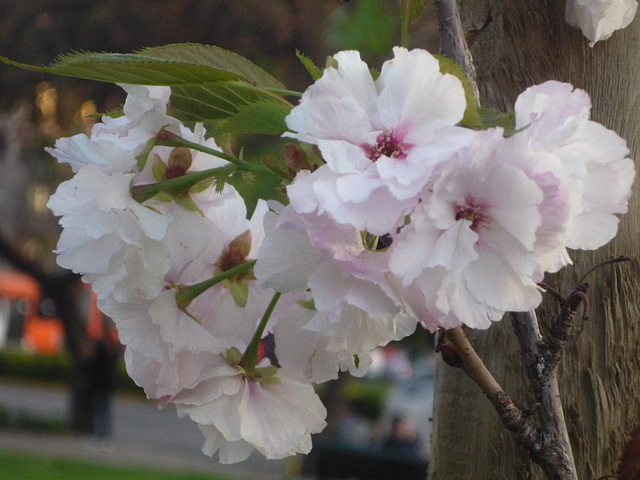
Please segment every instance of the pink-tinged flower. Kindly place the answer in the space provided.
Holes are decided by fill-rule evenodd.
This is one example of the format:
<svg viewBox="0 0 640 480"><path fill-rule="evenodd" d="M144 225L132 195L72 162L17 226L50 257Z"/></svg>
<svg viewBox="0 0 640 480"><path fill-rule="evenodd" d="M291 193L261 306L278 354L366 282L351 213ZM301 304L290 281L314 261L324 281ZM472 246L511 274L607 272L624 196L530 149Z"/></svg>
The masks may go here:
<svg viewBox="0 0 640 480"><path fill-rule="evenodd" d="M515 106L517 128L525 128L518 135L527 140L532 148L550 153L545 170L560 179L566 184L569 198L570 213L563 246L574 249L596 249L610 241L616 234L619 221L617 214L626 213L635 171L626 142L614 132L595 122L589 120L591 104L587 93L566 83L550 81L531 87L518 97Z"/></svg>
<svg viewBox="0 0 640 480"><path fill-rule="evenodd" d="M404 314L388 274L388 253L381 250L375 251L365 248L362 235L354 228L341 225L331 220L328 216L300 215L290 205L281 210L279 215L272 213L267 216L266 226L267 234L260 251L255 269L256 277L264 285L282 292L311 290L315 313L303 328L328 336L328 348L343 363L348 361L353 355L365 353L378 346L413 333L417 322Z"/></svg>
<svg viewBox="0 0 640 480"><path fill-rule="evenodd" d="M474 328L486 328L506 311L525 311L536 307L542 299L537 285L538 265L536 253L537 233L544 222L541 207L545 200L543 189L519 167L509 161L519 153L504 149L505 143L500 129L478 133L476 144L465 151L434 180L431 192L411 215L411 222L395 237L391 248L390 270L401 279L405 301L430 331L441 326L447 328L464 324Z"/></svg>
<svg viewBox="0 0 640 480"><path fill-rule="evenodd" d="M311 434L318 433L325 427L326 410L310 383L289 375L280 369L270 378L250 379L232 365L226 371L218 370L215 377L201 382L192 389L183 391L173 399L181 415L187 415L198 424L205 437L204 453L210 455L218 453L221 463L232 463L245 460L254 448L268 459L278 459L298 453L307 454L311 449ZM275 368L260 364L259 369L264 369Z"/></svg>
<svg viewBox="0 0 640 480"><path fill-rule="evenodd" d="M581 30L585 37L590 40L590 46L593 47L596 42L610 38L614 31L627 27L633 21L638 5L636 0L567 0L565 15L566 21L571 25Z"/></svg>
<svg viewBox="0 0 640 480"><path fill-rule="evenodd" d="M286 135L318 146L327 164L312 174L306 181L317 184L303 190L313 197L321 213L327 212L334 220L377 235L389 233L402 224L404 217L418 200L417 196L428 181L435 167L469 141L469 131L455 126L462 118L466 105L463 88L455 76L440 73L438 61L426 51L394 48L395 58L384 63L379 79L373 79L367 66L355 51L340 52L333 57L338 66L328 67L321 78L305 92L299 104L286 119L288 127L294 132ZM298 188L295 181L289 188L289 193Z"/></svg>

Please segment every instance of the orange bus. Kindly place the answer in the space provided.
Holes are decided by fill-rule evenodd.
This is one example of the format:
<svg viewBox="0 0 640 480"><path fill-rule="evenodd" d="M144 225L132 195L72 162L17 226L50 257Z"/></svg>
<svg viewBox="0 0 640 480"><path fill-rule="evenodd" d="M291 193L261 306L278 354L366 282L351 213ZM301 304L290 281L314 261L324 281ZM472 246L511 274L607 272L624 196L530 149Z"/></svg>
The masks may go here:
<svg viewBox="0 0 640 480"><path fill-rule="evenodd" d="M29 275L14 271L0 270L0 300L2 304L0 310L0 348L5 346L7 341L18 340L22 347L27 350L35 353L56 355L60 353L64 347L64 329L62 323L57 317L46 314L39 284ZM97 307L97 299L95 294L88 285L83 284L87 294L86 305L82 305L86 320L88 336L95 338L104 335L104 328L103 315Z"/></svg>

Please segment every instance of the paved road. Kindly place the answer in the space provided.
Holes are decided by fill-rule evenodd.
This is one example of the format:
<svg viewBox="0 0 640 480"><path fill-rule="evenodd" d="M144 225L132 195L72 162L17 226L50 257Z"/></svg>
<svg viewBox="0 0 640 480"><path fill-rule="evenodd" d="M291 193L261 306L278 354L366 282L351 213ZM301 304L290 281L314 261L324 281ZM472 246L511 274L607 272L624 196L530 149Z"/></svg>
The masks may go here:
<svg viewBox="0 0 640 480"><path fill-rule="evenodd" d="M179 419L172 409L158 409L155 403L147 400L117 395L113 405L114 423L114 435L108 443L98 443L92 440L65 435L31 434L20 432L0 431L0 450L21 451L95 461L103 461L113 464L132 464L179 470L226 474L237 479L273 480L291 477L284 476L285 461L268 461L255 453L247 462L231 466L222 465L199 452L203 442L202 435L193 422L186 419ZM26 412L44 417L66 417L68 405L68 393L62 388L36 386L30 384L18 383L0 379L0 407Z"/></svg>

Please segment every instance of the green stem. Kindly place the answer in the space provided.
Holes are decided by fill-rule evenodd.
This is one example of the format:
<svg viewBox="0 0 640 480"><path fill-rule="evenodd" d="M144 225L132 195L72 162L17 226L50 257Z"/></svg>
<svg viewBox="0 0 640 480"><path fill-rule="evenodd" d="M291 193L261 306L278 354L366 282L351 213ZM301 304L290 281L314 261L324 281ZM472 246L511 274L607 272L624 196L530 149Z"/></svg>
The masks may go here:
<svg viewBox="0 0 640 480"><path fill-rule="evenodd" d="M177 147L181 146L212 155L223 159L234 165L240 170L272 175L275 174L269 169L262 165L249 162L239 159L220 151L195 142L192 142L166 130L162 130L158 135L156 145Z"/></svg>
<svg viewBox="0 0 640 480"><path fill-rule="evenodd" d="M176 303L179 308L184 310L195 298L210 288L227 279L232 278L248 271L255 265L256 261L255 259L238 265L212 278L196 284L188 286L178 286L178 291L176 295Z"/></svg>
<svg viewBox="0 0 640 480"><path fill-rule="evenodd" d="M254 334L251 341L241 359L239 365L248 373L252 372L255 368L257 361L259 345L264 333L264 331L279 299L281 295L281 292L276 292L266 309Z"/></svg>
<svg viewBox="0 0 640 480"><path fill-rule="evenodd" d="M152 184L140 185L136 185L131 187L132 196L137 202L142 203L163 191L178 187L190 187L201 181L215 176L221 174L228 176L232 174L237 168L233 165L226 165L226 166L203 170L202 171L192 172L167 180Z"/></svg>

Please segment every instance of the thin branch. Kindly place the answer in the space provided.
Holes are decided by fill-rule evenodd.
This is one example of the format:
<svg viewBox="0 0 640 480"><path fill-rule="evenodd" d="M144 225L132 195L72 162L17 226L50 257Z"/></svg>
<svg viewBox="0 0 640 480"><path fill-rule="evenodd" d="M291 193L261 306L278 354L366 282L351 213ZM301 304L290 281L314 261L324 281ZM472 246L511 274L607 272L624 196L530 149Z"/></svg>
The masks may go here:
<svg viewBox="0 0 640 480"><path fill-rule="evenodd" d="M540 443L535 452L531 452L532 459L541 466L549 478L577 480L577 472L561 403L557 378L557 368L565 342L564 332L561 339L557 340L552 347L544 341L535 312L511 312L513 328L521 347L527 376L537 402L540 406L536 411L540 433ZM558 329L571 328L567 317L555 325L562 324ZM553 337L554 331L552 326L551 337Z"/></svg>
<svg viewBox="0 0 640 480"><path fill-rule="evenodd" d="M490 400L497 412L504 426L514 434L517 442L529 450L537 448L540 442L537 429L530 423L525 415L505 392L486 367L468 340L461 327L446 331L446 336L458 353L462 361L465 372L481 389Z"/></svg>

